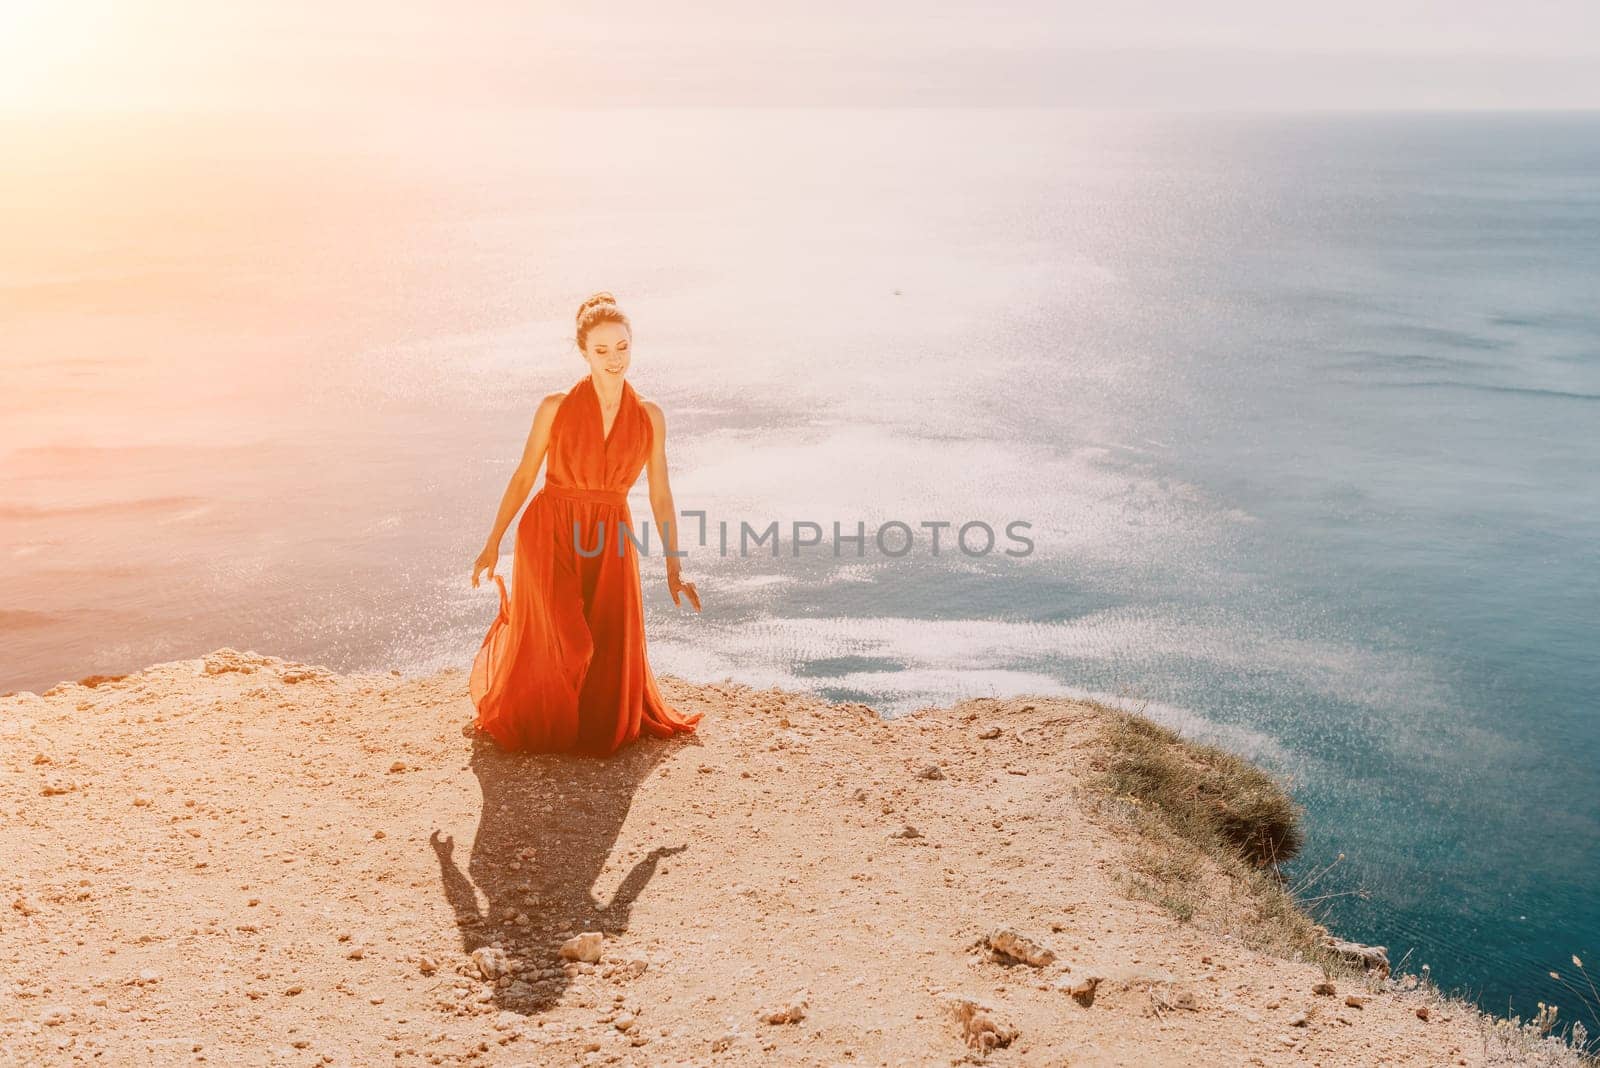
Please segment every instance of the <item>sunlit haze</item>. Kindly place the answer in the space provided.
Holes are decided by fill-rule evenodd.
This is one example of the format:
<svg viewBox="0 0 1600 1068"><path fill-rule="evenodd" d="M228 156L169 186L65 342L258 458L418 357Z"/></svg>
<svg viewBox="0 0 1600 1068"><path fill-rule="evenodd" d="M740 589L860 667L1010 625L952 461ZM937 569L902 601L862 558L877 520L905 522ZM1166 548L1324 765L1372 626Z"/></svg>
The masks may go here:
<svg viewBox="0 0 1600 1068"><path fill-rule="evenodd" d="M1568 108L1600 106L1600 7L1582 0L1523 5L1438 0L1401 4L1372 0L1322 6L1234 0L1211 4L941 3L696 4L687 12L635 0L604 5L511 4L241 3L0 0L0 111L384 111L400 106L436 108L601 105L985 105L1179 109Z"/></svg>

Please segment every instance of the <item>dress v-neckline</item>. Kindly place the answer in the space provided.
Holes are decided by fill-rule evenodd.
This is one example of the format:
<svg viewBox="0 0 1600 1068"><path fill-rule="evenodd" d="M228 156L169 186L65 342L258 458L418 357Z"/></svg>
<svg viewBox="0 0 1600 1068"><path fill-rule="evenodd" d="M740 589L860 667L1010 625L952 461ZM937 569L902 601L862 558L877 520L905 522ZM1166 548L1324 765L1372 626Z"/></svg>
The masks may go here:
<svg viewBox="0 0 1600 1068"><path fill-rule="evenodd" d="M604 413L599 394L592 377L585 380L589 383L591 394L594 400L601 433L603 447L609 445L609 439L615 432L621 416L622 409L626 406L627 396L630 387L628 382L624 380L617 411L614 416L610 431L605 428Z"/></svg>

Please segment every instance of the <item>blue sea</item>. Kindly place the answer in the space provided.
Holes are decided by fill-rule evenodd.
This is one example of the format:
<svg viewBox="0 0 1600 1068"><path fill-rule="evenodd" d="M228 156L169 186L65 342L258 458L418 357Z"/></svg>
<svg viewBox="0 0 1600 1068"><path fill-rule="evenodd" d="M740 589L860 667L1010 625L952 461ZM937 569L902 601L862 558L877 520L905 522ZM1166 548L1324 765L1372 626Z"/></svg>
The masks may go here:
<svg viewBox="0 0 1600 1068"><path fill-rule="evenodd" d="M571 311L593 289L613 290L635 323L634 385L664 407L677 505L706 512L711 537L684 562L706 605L698 617L671 606L658 559L644 563L651 658L658 672L799 688L897 713L970 695L1096 694L1251 756L1288 779L1307 812L1309 843L1294 878L1333 865L1311 891L1330 926L1504 1012L1550 1001L1581 1017L1581 1001L1547 975L1600 946L1600 114L1140 115L1049 110L821 108L415 114L348 127L254 118L3 124L14 153L0 184L0 693L236 646L353 670L466 667L494 612L495 587L467 582L539 398L585 373L571 342ZM896 520L915 534L906 554L792 547L794 522L872 531ZM737 553L738 528L780 524L780 552ZM988 555L959 551L956 528L981 521L999 535ZM1005 525L1021 521L1034 550L1008 557Z"/></svg>

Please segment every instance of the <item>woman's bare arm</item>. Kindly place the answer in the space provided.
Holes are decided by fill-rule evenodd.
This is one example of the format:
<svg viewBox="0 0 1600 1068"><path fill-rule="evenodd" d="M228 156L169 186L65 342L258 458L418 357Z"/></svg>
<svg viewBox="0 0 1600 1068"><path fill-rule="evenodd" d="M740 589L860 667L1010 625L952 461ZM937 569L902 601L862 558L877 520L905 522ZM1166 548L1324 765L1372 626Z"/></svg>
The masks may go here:
<svg viewBox="0 0 1600 1068"><path fill-rule="evenodd" d="M486 570L492 578L500 544L507 529L527 498L548 450L554 416L565 394L558 392L545 396L537 410L519 464L511 476L500 503L494 524L483 550L475 564L471 585L477 586L480 572Z"/></svg>
<svg viewBox="0 0 1600 1068"><path fill-rule="evenodd" d="M666 452L666 431L664 415L655 403L647 401L643 403L653 429L652 446L647 468L650 504L656 525L661 535L665 553L668 587L675 604L680 604L679 593L685 594L696 611L701 609L700 601L693 583L682 581L679 558L675 554L677 550L677 537L676 510L669 479Z"/></svg>

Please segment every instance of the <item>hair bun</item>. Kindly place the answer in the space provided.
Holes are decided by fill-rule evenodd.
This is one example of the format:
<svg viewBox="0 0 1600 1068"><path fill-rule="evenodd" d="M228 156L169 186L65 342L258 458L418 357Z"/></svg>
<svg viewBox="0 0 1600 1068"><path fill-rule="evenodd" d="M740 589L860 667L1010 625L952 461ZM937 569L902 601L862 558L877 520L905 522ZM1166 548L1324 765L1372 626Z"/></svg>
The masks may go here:
<svg viewBox="0 0 1600 1068"><path fill-rule="evenodd" d="M616 299L610 292L602 291L595 293L586 299L580 306L577 312L576 318L581 320L583 316L590 308L602 305L616 306Z"/></svg>
<svg viewBox="0 0 1600 1068"><path fill-rule="evenodd" d="M631 330L628 318L618 306L615 298L610 292L601 291L593 294L580 305L576 317L576 341L580 351L584 348L587 335L597 325L607 322L618 323Z"/></svg>

